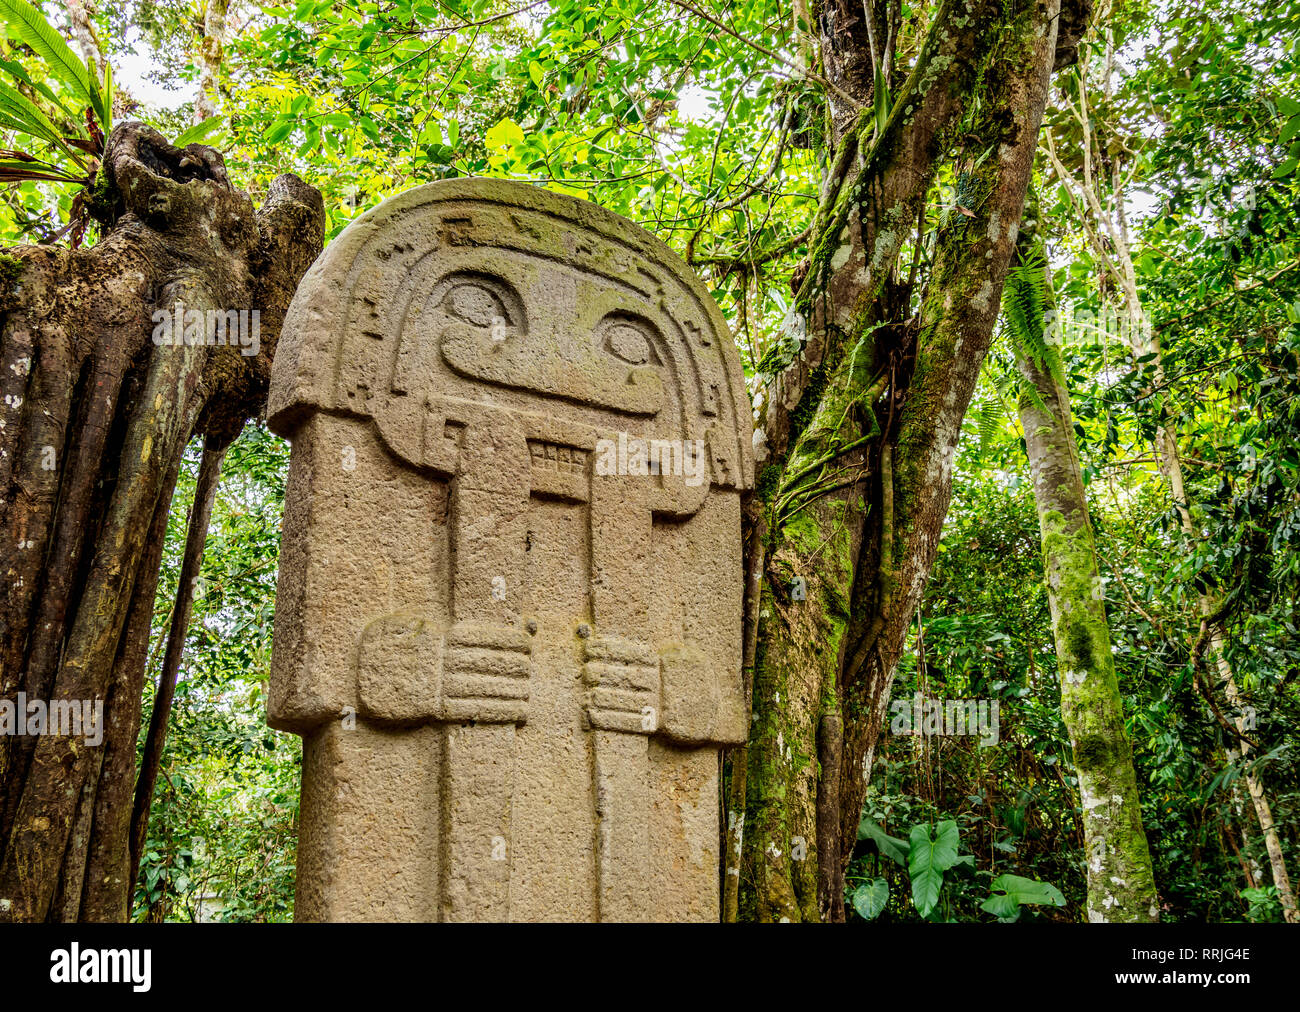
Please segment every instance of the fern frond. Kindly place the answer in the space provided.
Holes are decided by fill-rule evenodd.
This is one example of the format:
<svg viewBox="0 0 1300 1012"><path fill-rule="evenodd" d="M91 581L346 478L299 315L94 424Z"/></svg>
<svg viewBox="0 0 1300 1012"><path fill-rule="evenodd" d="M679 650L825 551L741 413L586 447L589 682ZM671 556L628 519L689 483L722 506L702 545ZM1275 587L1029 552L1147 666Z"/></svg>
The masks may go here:
<svg viewBox="0 0 1300 1012"><path fill-rule="evenodd" d="M1058 384L1065 387L1065 377L1059 350L1049 341L1045 326L1050 302L1045 260L1040 251L1036 251L1010 270L1004 287L1003 310L1009 336L1017 352L1033 361L1040 368L1046 369Z"/></svg>
<svg viewBox="0 0 1300 1012"><path fill-rule="evenodd" d="M1005 404L1000 396L985 399L979 406L977 422L978 446L977 456L981 460L988 459L994 440L1006 419Z"/></svg>

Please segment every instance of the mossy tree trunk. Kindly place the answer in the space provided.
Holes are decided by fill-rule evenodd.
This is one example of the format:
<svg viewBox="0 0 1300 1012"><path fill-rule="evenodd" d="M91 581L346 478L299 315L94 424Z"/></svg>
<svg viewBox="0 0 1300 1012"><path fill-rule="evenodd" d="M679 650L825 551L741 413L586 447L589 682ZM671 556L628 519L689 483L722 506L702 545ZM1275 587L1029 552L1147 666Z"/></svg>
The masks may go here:
<svg viewBox="0 0 1300 1012"><path fill-rule="evenodd" d="M1085 75L1078 83L1078 103L1067 105L1079 139L1079 172L1072 172L1062 162L1050 140L1046 150L1057 178L1067 189L1079 213L1085 235L1097 261L1118 294L1124 333L1136 362L1150 362L1154 367L1154 390L1165 387L1165 375L1159 334L1153 331L1141 301L1125 209L1131 177L1114 164L1109 175L1099 170L1107 144L1117 135L1115 126L1096 116L1097 103L1089 101L1089 80ZM1300 923L1300 915L1271 808L1258 773L1246 765L1243 773L1268 854L1273 880L1287 923ZM1186 489L1176 428L1162 418L1154 433L1153 448L1162 476L1169 482L1172 501L1185 536L1193 542L1203 538L1192 516L1193 504ZM1194 660L1199 668L1201 644L1207 645L1222 692L1233 707L1239 707L1241 695L1235 674L1226 654L1228 634L1214 598L1199 592L1197 601L1204 625ZM1110 76L1115 70L1113 33L1106 33L1102 80L1094 84L1107 96L1113 91ZM1229 761L1248 756L1251 743L1243 737L1244 720L1239 713L1234 719L1241 749L1228 748ZM1207 702L1220 718L1219 708L1207 686Z"/></svg>
<svg viewBox="0 0 1300 1012"><path fill-rule="evenodd" d="M872 84L895 62L882 41L897 37L895 4L867 4L874 21L867 31L861 4L826 0L812 12L821 30L822 70L835 87L828 114L835 144L811 234L809 263L797 287L790 354L761 394L758 486L748 516L750 585L747 660L753 703L750 741L728 764L724 917L763 920L843 920L844 879L897 662L935 554L949 501L956 441L998 313L1002 285L1014 248L1051 70L1072 53L1077 30L1057 48L1060 0L949 0L938 7L911 75L890 81L889 119L877 127ZM936 174L949 162L956 171L961 212L946 215L929 254L916 237ZM1083 5L1067 19L1075 27L1086 18ZM928 258L923 285L916 271Z"/></svg>
<svg viewBox="0 0 1300 1012"><path fill-rule="evenodd" d="M123 123L108 138L96 198L105 238L89 250L26 246L8 252L0 309L0 557L7 599L0 620L0 699L103 702L103 743L73 734L0 737L0 921L124 920L132 892L128 841L147 650L168 512L183 452L193 435L224 446L262 409L281 320L298 282L321 248L325 218L319 193L289 174L274 181L261 211L229 184L220 154L199 144L178 149L140 123ZM217 345L210 311L258 311L258 354L252 354L251 315L244 333ZM168 345L155 342L155 310L170 313L183 305L192 342Z"/></svg>
<svg viewBox="0 0 1300 1012"><path fill-rule="evenodd" d="M1120 691L1114 667L1105 602L1078 455L1068 392L1063 385L1057 329L1045 320L1026 321L1039 330L1037 348L1017 347L1017 365L1024 384L1018 405L1033 479L1060 684L1062 716L1071 740L1081 800L1086 861L1088 918L1095 922L1142 922L1158 920L1159 910ZM1050 274L1030 219L1020 238L1025 270L1040 270L1047 311L1052 312ZM1023 278L1016 283L1032 287L1039 280Z"/></svg>

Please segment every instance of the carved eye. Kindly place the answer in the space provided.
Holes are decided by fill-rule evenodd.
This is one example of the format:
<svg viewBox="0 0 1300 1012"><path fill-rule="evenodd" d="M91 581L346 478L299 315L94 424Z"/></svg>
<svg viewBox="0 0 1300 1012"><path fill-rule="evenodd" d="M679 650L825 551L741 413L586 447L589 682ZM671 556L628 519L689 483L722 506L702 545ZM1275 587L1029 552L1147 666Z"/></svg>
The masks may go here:
<svg viewBox="0 0 1300 1012"><path fill-rule="evenodd" d="M510 322L509 316L500 298L486 287L470 282L457 285L450 289L444 299L443 304L448 312L464 321L480 327L492 327L496 321Z"/></svg>
<svg viewBox="0 0 1300 1012"><path fill-rule="evenodd" d="M622 362L633 366L658 365L662 364L656 348L657 330L650 321L630 313L613 313L606 316L596 328L597 344L603 351Z"/></svg>
<svg viewBox="0 0 1300 1012"><path fill-rule="evenodd" d="M643 365L651 360L651 346L646 336L637 328L630 324L620 323L610 328L606 337L606 348L614 355L625 362L635 365Z"/></svg>

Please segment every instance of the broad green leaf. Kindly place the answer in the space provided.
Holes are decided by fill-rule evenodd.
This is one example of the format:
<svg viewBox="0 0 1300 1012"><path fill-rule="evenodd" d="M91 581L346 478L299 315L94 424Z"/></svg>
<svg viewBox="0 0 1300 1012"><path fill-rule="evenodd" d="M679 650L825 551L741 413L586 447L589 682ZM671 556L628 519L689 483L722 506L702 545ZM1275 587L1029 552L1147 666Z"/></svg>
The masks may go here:
<svg viewBox="0 0 1300 1012"><path fill-rule="evenodd" d="M908 866L911 879L913 900L918 912L924 917L928 916L937 904L943 881L943 873L957 862L960 836L955 820L945 820L936 825L933 835L928 824L918 824L911 830Z"/></svg>
<svg viewBox="0 0 1300 1012"><path fill-rule="evenodd" d="M0 0L0 12L17 30L20 37L47 65L54 76L78 93L93 109L101 125L110 121L98 85L81 59L75 55L60 35L45 19L39 11L25 0Z"/></svg>
<svg viewBox="0 0 1300 1012"><path fill-rule="evenodd" d="M1045 905L1062 906L1066 903L1060 891L1049 883L1005 873L991 883L991 894L981 905L981 909L1005 922L1015 921L1019 916L1021 905Z"/></svg>
<svg viewBox="0 0 1300 1012"><path fill-rule="evenodd" d="M1004 893L991 896L981 903L980 909L997 917L999 921L1012 922L1018 919L1020 912L1020 904L1011 896Z"/></svg>
<svg viewBox="0 0 1300 1012"><path fill-rule="evenodd" d="M502 120L487 130L484 139L487 146L491 149L507 148L520 143L524 140L524 134L519 125L509 118Z"/></svg>
<svg viewBox="0 0 1300 1012"><path fill-rule="evenodd" d="M1003 894L1014 899L1018 904L1063 906L1065 902L1063 894L1054 886L1049 883L1011 874L1004 874L995 879L990 887L993 894Z"/></svg>
<svg viewBox="0 0 1300 1012"><path fill-rule="evenodd" d="M908 858L909 848L907 841L886 834L880 826L872 820L864 817L860 822L858 830L858 840L869 839L875 842L880 852L900 865L906 866Z"/></svg>
<svg viewBox="0 0 1300 1012"><path fill-rule="evenodd" d="M105 60L104 79L101 91L102 110L100 123L102 131L106 138L113 128L112 116L114 95L114 82L111 62Z"/></svg>
<svg viewBox="0 0 1300 1012"><path fill-rule="evenodd" d="M58 109L59 113L69 120L77 123L80 119L80 115L67 106L56 94L45 81L34 77L20 64L15 61L0 58L0 69L15 79L31 87Z"/></svg>
<svg viewBox="0 0 1300 1012"><path fill-rule="evenodd" d="M285 119L273 124L266 132L263 136L264 143L268 145L273 145L285 139L292 131L295 125L293 120Z"/></svg>
<svg viewBox="0 0 1300 1012"><path fill-rule="evenodd" d="M855 910L866 920L873 920L882 912L888 901L889 895L888 882L883 878L876 878L868 882L859 885L852 895L852 904Z"/></svg>
<svg viewBox="0 0 1300 1012"><path fill-rule="evenodd" d="M60 134L37 106L21 93L0 81L0 115L10 122L10 127L54 143L58 142Z"/></svg>
<svg viewBox="0 0 1300 1012"><path fill-rule="evenodd" d="M889 116L890 108L890 100L888 84L879 68L877 68L873 89L873 111L877 138L882 135Z"/></svg>
<svg viewBox="0 0 1300 1012"><path fill-rule="evenodd" d="M178 147L183 147L189 144L202 142L214 134L219 128L224 120L223 116L218 115L211 117L191 126L175 139L174 144Z"/></svg>

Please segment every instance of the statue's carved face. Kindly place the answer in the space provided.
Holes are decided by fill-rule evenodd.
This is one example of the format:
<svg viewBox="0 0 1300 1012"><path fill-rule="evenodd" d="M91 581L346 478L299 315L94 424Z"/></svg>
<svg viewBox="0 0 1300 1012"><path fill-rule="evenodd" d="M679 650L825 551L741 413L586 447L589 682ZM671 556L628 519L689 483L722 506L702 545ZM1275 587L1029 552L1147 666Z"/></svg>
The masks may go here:
<svg viewBox="0 0 1300 1012"><path fill-rule="evenodd" d="M519 271L507 282L504 271L458 271L447 276L433 289L425 306L424 325L433 327L445 363L462 376L639 416L656 416L666 404L665 343L658 327L635 304L637 299L598 278L584 277L560 265L518 257Z"/></svg>

